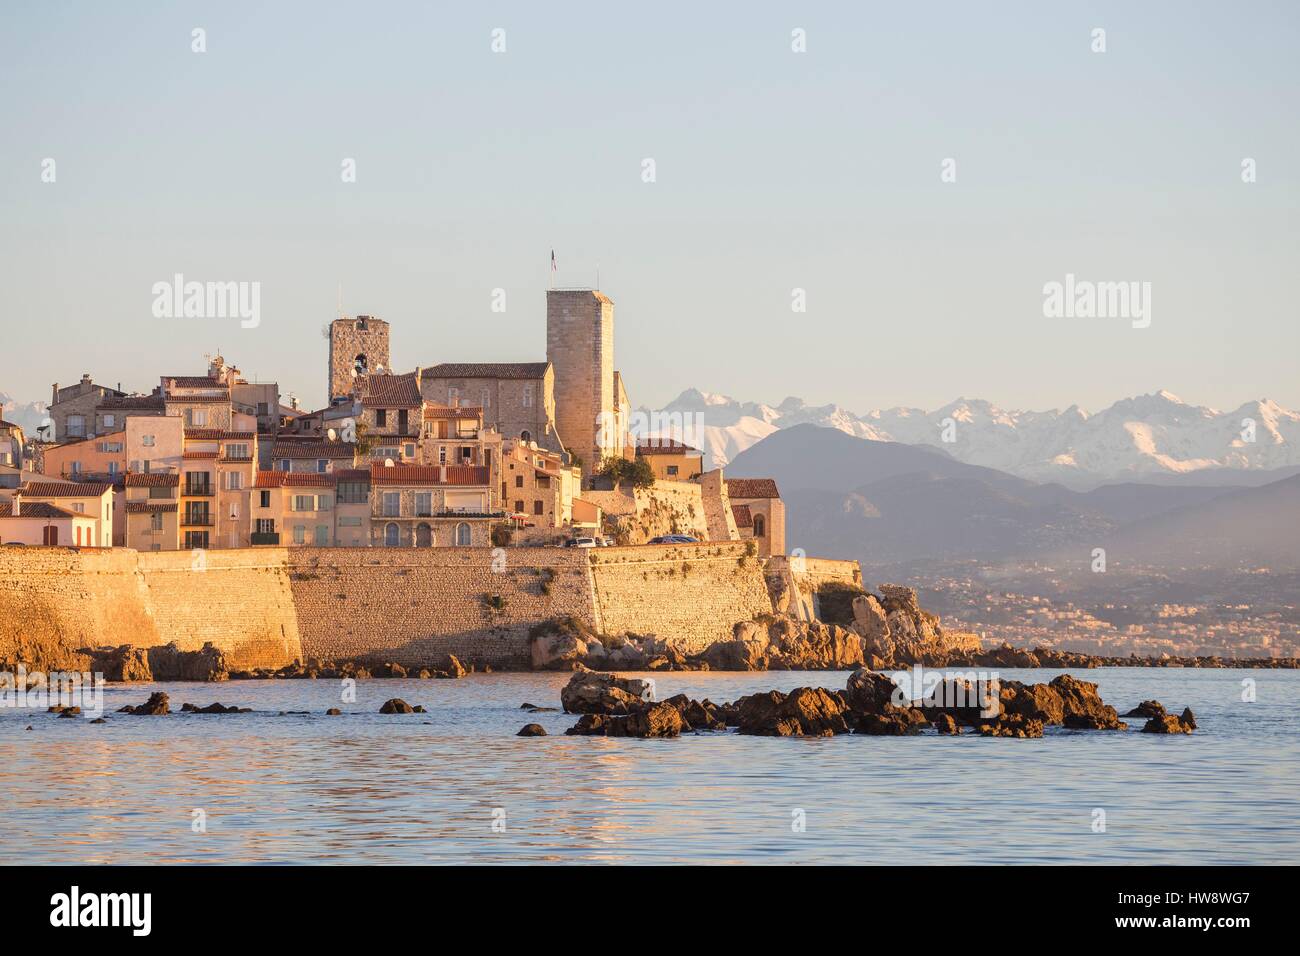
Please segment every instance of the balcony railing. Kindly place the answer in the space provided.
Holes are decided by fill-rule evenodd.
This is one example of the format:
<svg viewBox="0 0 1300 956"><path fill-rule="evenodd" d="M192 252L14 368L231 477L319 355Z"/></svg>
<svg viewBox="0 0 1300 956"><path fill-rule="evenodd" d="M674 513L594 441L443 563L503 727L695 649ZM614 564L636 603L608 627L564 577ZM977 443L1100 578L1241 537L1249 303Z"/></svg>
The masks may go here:
<svg viewBox="0 0 1300 956"><path fill-rule="evenodd" d="M277 532L253 532L250 537L251 545L278 545L280 542L280 534Z"/></svg>
<svg viewBox="0 0 1300 956"><path fill-rule="evenodd" d="M194 514L185 514L181 522L182 526L197 527L210 527L214 525L214 516L210 514L192 513Z"/></svg>
<svg viewBox="0 0 1300 956"><path fill-rule="evenodd" d="M183 486L183 495L187 497L210 497L215 495L216 491L215 486L211 484L187 484Z"/></svg>

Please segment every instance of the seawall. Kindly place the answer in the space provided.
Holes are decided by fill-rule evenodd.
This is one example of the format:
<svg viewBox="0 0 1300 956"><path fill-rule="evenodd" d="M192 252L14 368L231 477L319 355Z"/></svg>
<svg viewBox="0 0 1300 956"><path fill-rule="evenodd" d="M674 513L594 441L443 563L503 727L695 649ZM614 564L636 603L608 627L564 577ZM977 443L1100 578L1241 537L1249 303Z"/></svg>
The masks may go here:
<svg viewBox="0 0 1300 956"><path fill-rule="evenodd" d="M233 668L279 667L294 660L369 657L415 666L439 664L450 653L475 666L526 667L530 627L548 618L574 616L602 633L652 634L676 640L690 653L730 636L733 623L773 610L762 562L743 541L712 544L585 549L543 548L447 548L443 549L285 548L153 553L124 549L0 548L0 669L21 660L46 667L74 665L77 648L131 644L145 647L175 642L184 650L198 649L209 641L222 649Z"/></svg>

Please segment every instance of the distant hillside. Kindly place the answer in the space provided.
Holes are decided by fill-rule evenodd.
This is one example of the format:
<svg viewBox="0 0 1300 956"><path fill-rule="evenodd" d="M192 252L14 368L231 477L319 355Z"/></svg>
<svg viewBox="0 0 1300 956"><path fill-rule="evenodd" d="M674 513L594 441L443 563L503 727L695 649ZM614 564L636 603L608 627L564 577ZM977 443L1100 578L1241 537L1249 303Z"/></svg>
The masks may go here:
<svg viewBox="0 0 1300 956"><path fill-rule="evenodd" d="M787 506L787 545L814 554L853 558L872 564L959 558L1013 559L1099 546L1128 547L1134 558L1167 564L1193 553L1206 563L1236 563L1244 555L1271 555L1275 564L1287 564L1271 542L1280 539L1258 512L1277 507L1273 520L1278 528L1293 528L1300 508L1275 490L1287 481L1256 489L1127 483L1078 492L1057 484L1039 484L992 469L963 464L935 449L855 438L835 429L803 425L775 432L741 454L726 470L729 477L775 477ZM1216 550L1187 551L1186 539L1211 532L1225 542ZM1244 502L1258 500L1261 504L1247 509Z"/></svg>

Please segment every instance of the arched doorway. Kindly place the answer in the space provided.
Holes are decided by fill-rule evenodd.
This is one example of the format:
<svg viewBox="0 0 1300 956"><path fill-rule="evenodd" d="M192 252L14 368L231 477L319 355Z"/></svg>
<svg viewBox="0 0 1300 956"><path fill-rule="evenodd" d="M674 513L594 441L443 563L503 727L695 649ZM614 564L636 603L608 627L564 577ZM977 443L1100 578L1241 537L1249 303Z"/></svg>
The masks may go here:
<svg viewBox="0 0 1300 956"><path fill-rule="evenodd" d="M365 354L358 354L354 360L354 370L357 376L364 376L368 371L368 360Z"/></svg>
<svg viewBox="0 0 1300 956"><path fill-rule="evenodd" d="M469 546L471 543L471 530L468 523L462 522L456 525L454 541L456 546Z"/></svg>
<svg viewBox="0 0 1300 956"><path fill-rule="evenodd" d="M429 524L425 523L419 523L416 528L416 547L428 547L432 546L432 530Z"/></svg>
<svg viewBox="0 0 1300 956"><path fill-rule="evenodd" d="M385 537L384 542L386 547L396 547L399 543L399 529L396 523L389 522L385 528Z"/></svg>
<svg viewBox="0 0 1300 956"><path fill-rule="evenodd" d="M523 430L520 435L520 439L524 444L531 442L531 433L527 430Z"/></svg>

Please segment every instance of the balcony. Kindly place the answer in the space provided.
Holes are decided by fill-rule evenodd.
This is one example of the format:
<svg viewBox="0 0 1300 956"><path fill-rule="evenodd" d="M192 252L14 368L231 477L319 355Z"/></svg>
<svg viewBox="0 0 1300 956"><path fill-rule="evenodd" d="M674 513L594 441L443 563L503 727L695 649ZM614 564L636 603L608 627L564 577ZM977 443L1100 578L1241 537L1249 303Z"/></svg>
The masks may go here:
<svg viewBox="0 0 1300 956"><path fill-rule="evenodd" d="M187 484L182 487L182 497L211 497L215 495L216 491L214 484Z"/></svg>
<svg viewBox="0 0 1300 956"><path fill-rule="evenodd" d="M185 527L212 527L214 524L214 515L207 513L188 513L183 515L181 525Z"/></svg>
<svg viewBox="0 0 1300 956"><path fill-rule="evenodd" d="M250 536L251 544L255 546L260 545L270 545L275 546L280 544L280 533L276 532L253 532Z"/></svg>

